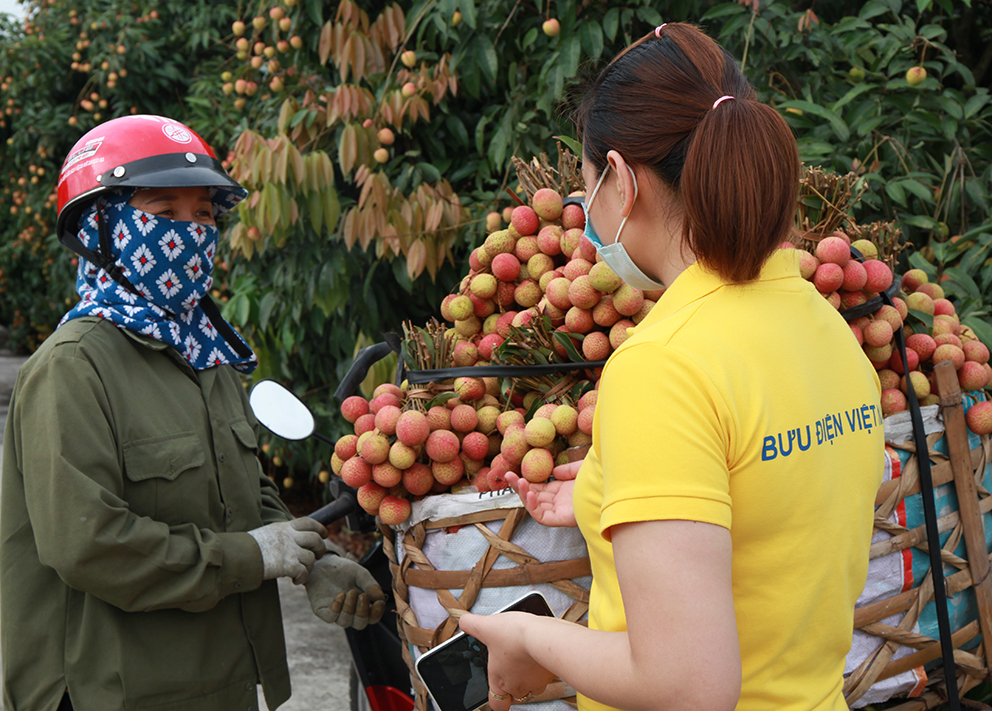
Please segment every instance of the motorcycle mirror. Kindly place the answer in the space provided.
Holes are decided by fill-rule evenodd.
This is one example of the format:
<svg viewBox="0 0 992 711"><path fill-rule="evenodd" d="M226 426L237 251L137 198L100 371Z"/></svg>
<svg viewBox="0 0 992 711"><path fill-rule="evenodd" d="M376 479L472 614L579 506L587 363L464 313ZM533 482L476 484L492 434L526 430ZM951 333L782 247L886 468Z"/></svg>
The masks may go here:
<svg viewBox="0 0 992 711"><path fill-rule="evenodd" d="M275 380L265 379L254 385L249 396L250 405L256 417L263 426L274 434L288 440L302 440L314 434L315 424L313 415L307 406L293 393Z"/></svg>

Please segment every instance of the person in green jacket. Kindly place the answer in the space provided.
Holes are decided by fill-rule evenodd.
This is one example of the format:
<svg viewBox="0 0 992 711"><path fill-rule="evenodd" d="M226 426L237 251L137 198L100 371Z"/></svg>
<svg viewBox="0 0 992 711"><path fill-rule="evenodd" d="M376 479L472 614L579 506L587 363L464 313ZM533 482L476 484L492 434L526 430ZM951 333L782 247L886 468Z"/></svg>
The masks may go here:
<svg viewBox="0 0 992 711"><path fill-rule="evenodd" d="M324 621L360 628L381 618L386 598L367 569L328 552L325 527L308 518L293 518L256 460L258 427L239 375L253 371L258 362L246 342L224 321L209 295L218 232L214 219L246 197L244 189L226 173L207 144L185 125L160 116L129 116L107 122L82 137L66 160L59 179L58 237L80 256L77 287L81 300L19 372L7 419L0 499L0 628L3 668L3 706L9 711L142 709L200 711L256 710L258 682L271 710L289 698L290 686L276 577L288 577L305 586L314 611Z"/></svg>

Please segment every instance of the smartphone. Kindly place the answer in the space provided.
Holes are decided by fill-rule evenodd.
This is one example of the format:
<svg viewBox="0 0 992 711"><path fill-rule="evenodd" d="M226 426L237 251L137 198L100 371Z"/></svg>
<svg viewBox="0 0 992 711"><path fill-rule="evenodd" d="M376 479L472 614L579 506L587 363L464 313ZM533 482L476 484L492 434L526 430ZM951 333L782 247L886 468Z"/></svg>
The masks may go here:
<svg viewBox="0 0 992 711"><path fill-rule="evenodd" d="M431 696L435 708L439 711L474 711L487 703L489 699L488 674L488 653L485 645L470 635L460 633L420 656L415 665L416 670ZM540 592L532 591L498 612L520 611L543 616L555 616L546 599Z"/></svg>

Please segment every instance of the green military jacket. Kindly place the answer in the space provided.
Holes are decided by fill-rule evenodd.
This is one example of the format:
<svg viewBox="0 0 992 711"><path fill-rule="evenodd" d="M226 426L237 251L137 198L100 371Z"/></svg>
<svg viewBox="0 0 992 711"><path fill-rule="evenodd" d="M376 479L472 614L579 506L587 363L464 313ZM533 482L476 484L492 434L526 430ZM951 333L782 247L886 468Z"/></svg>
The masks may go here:
<svg viewBox="0 0 992 711"><path fill-rule="evenodd" d="M289 698L290 686L276 581L263 582L260 548L246 531L291 517L255 458L257 425L238 375L229 365L195 372L173 348L92 317L73 320L56 331L20 369L10 406L4 439L0 523L0 629L3 669L3 704L6 711L52 711L67 688L76 710L251 711L258 706L256 683L261 682L270 709Z"/></svg>

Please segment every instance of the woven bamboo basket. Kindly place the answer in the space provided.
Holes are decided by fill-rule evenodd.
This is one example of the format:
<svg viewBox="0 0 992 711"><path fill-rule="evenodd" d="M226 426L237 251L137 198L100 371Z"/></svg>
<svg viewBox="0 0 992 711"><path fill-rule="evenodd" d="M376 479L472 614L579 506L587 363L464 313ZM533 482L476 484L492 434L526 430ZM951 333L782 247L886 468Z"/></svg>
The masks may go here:
<svg viewBox="0 0 992 711"><path fill-rule="evenodd" d="M399 635L404 642L403 655L409 669L415 693L415 711L424 711L429 708L429 696L415 671L411 645L415 645L421 653L450 638L458 632L458 618L471 610L483 588L549 584L573 601L560 617L580 623L588 611L589 592L572 580L592 575L588 556L559 561L543 562L513 541L514 534L529 516L523 507L482 511L450 518L417 523L401 535L386 526L382 528L384 550L390 562L397 612ZM424 551L428 533L438 529L452 529L473 526L485 539L488 546L472 568L464 570L437 570ZM410 602L411 587L432 591L449 617L434 629L422 627ZM575 706L575 691L563 682L552 683L542 694L534 697L530 704L560 699L571 706ZM497 559L502 556L516 564L508 568L494 568ZM501 522L495 534L485 523ZM397 539L401 539L402 552L397 550ZM456 598L453 589L463 591Z"/></svg>
<svg viewBox="0 0 992 711"><path fill-rule="evenodd" d="M949 532L941 547L948 597L960 594L977 610L977 618L952 630L958 689L962 694L990 677L985 640L992 639L992 588L989 551L982 516L992 510L992 495L988 489L992 458L992 440L986 435L975 448L970 447L962 395L952 363L946 362L934 367L944 430L927 436L934 488L950 483L957 499L957 511L942 511L937 524L942 537ZM933 596L933 579L930 570L912 588L856 609L854 628L877 638L881 646L847 677L844 690L849 705L855 704L875 684L916 669L920 685L910 693L919 695L891 708L901 711L924 711L946 703L947 695L942 666L930 664L941 659L940 642L932 636L913 631ZM928 550L924 525L909 529L889 519L906 498L921 493L916 447L911 442L887 444L890 449L913 453L902 466L901 475L883 483L876 497L875 528L892 536L872 543L870 559L894 555L912 555L912 549ZM906 614L895 626L882 621L901 612ZM974 646L978 634L984 642Z"/></svg>

